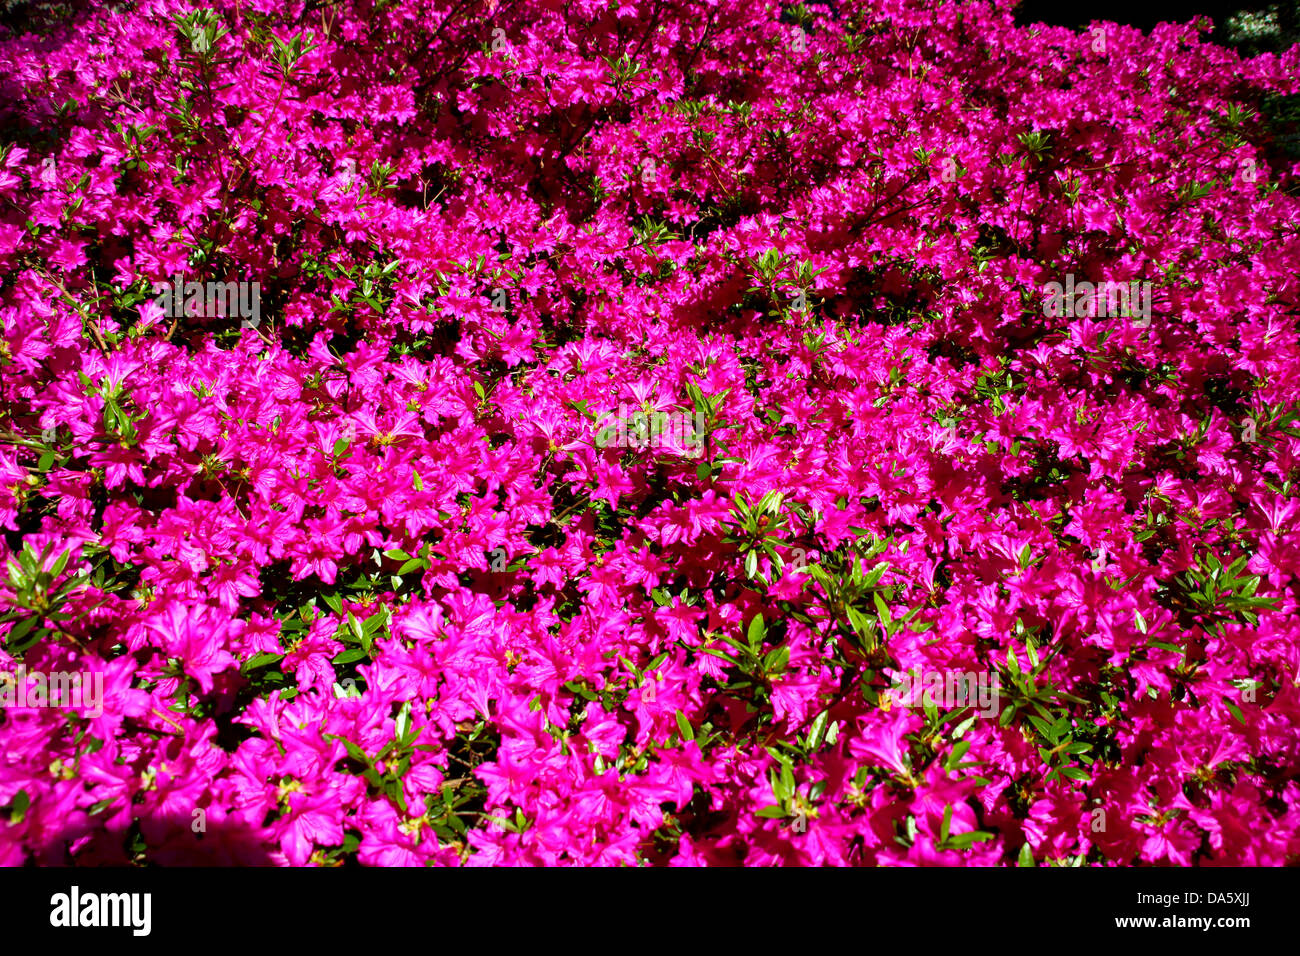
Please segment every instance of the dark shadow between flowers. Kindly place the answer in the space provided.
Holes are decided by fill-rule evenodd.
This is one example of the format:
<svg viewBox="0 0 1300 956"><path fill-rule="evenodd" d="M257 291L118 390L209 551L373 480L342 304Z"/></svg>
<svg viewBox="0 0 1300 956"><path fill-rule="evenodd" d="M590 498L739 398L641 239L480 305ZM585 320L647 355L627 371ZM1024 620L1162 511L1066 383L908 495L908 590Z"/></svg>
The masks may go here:
<svg viewBox="0 0 1300 956"><path fill-rule="evenodd" d="M264 841L255 830L244 825L222 821L204 820L202 832L193 831L193 817L176 814L138 817L127 829L117 828L93 831L87 826L66 825L28 864L46 867L74 866L79 867L248 867L276 865ZM73 856L69 852L70 845L89 834L92 839Z"/></svg>

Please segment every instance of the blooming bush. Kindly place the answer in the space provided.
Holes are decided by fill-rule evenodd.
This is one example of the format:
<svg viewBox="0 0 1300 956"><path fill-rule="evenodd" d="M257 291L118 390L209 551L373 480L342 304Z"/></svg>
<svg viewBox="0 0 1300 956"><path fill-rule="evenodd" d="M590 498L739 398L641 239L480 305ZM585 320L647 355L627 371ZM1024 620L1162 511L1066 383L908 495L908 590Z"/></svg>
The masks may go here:
<svg viewBox="0 0 1300 956"><path fill-rule="evenodd" d="M143 1L118 9L53 9L0 39L0 319L0 522L6 531L0 657L10 704L0 721L0 862L54 864L1284 864L1300 857L1300 541L1293 532L1300 478L1299 181L1288 114L1300 87L1300 49L1248 59L1201 39L1206 24L1017 28L1009 4L879 0L782 8L739 0L213 2ZM1044 288L1150 282L1149 315L1130 308L1044 309ZM103 690L97 707L31 691L56 673Z"/></svg>

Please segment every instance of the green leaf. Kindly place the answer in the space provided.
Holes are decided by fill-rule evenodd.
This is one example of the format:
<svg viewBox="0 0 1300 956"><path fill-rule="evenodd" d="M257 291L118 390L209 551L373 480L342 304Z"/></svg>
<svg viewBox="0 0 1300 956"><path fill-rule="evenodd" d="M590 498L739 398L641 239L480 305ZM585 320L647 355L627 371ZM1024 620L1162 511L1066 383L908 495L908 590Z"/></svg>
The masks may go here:
<svg viewBox="0 0 1300 956"><path fill-rule="evenodd" d="M332 663L336 665L344 665L359 660L365 659L369 657L368 652L362 648L351 648L344 651L332 659Z"/></svg>
<svg viewBox="0 0 1300 956"><path fill-rule="evenodd" d="M689 721L680 709L676 711L676 721L682 740L691 741L695 740L694 730Z"/></svg>
<svg viewBox="0 0 1300 956"><path fill-rule="evenodd" d="M815 719L811 727L807 738L808 742L807 749L811 751L816 751L821 745L825 731L829 716L829 710L823 710Z"/></svg>
<svg viewBox="0 0 1300 956"><path fill-rule="evenodd" d="M780 776L780 786L784 795L779 798L786 800L794 796L796 786L791 766L787 763L783 763L781 767Z"/></svg>
<svg viewBox="0 0 1300 956"><path fill-rule="evenodd" d="M952 848L958 850L966 850L970 848L973 843L987 841L994 838L994 834L984 831L977 831L967 833L952 835L948 841L948 845Z"/></svg>
<svg viewBox="0 0 1300 956"><path fill-rule="evenodd" d="M758 810L755 814L759 817L770 819L785 818L788 814L780 805L769 805Z"/></svg>
<svg viewBox="0 0 1300 956"><path fill-rule="evenodd" d="M48 572L51 579L57 578L64 570L72 556L72 551L69 550L62 553L56 560Z"/></svg>
<svg viewBox="0 0 1300 956"><path fill-rule="evenodd" d="M717 648L707 647L701 649L701 651L717 657L739 668L742 666L739 661Z"/></svg>
<svg viewBox="0 0 1300 956"><path fill-rule="evenodd" d="M1245 727L1246 724L1243 713L1238 706L1230 701L1226 701L1226 705L1232 715Z"/></svg>
<svg viewBox="0 0 1300 956"><path fill-rule="evenodd" d="M879 619L885 624L886 628L893 622L888 607L879 591L873 593L873 600Z"/></svg>
<svg viewBox="0 0 1300 956"><path fill-rule="evenodd" d="M40 619L39 615L33 615L14 626L6 638L5 645L9 653L16 655L24 651L37 642L44 633L44 628L36 632L31 639L25 641L24 637L39 623Z"/></svg>
<svg viewBox="0 0 1300 956"><path fill-rule="evenodd" d="M860 637L865 638L872 634L872 623L869 618L856 608L850 606L845 608L850 623L854 630Z"/></svg>
<svg viewBox="0 0 1300 956"><path fill-rule="evenodd" d="M763 664L764 673L773 674L784 673L788 665L790 654L790 648L784 645L774 649L766 655Z"/></svg>
<svg viewBox="0 0 1300 956"><path fill-rule="evenodd" d="M753 652L750 646L736 638L725 635L719 634L718 638L737 650L742 657L753 657Z"/></svg>
<svg viewBox="0 0 1300 956"><path fill-rule="evenodd" d="M372 762L366 753L356 744L345 737L338 735L323 735L326 740L338 740L343 744L348 754L352 759L366 767L372 769Z"/></svg>
<svg viewBox="0 0 1300 956"><path fill-rule="evenodd" d="M349 609L347 616L349 628L356 641L360 643L368 655L372 652L372 639L371 632L373 628L362 625ZM366 624L370 624L373 618L369 618Z"/></svg>
<svg viewBox="0 0 1300 956"><path fill-rule="evenodd" d="M959 741L954 746L945 763L946 768L949 770L955 769L965 754L971 747L971 741Z"/></svg>
<svg viewBox="0 0 1300 956"><path fill-rule="evenodd" d="M1053 731L1053 727L1044 720L1031 714L1028 718L1034 727L1038 729L1040 733L1054 744L1057 742L1058 737Z"/></svg>
<svg viewBox="0 0 1300 956"><path fill-rule="evenodd" d="M246 674L253 670L267 665L280 660L284 655L279 653L263 652L255 655L243 664L240 669L242 673Z"/></svg>
<svg viewBox="0 0 1300 956"><path fill-rule="evenodd" d="M751 621L748 627L747 634L747 639L750 647L756 654L761 647L764 641L766 634L766 627L763 615L759 612Z"/></svg>
<svg viewBox="0 0 1300 956"><path fill-rule="evenodd" d="M10 821L14 824L18 824L22 822L25 816L26 811L30 806L30 799L25 790L19 789L15 795L13 800Z"/></svg>

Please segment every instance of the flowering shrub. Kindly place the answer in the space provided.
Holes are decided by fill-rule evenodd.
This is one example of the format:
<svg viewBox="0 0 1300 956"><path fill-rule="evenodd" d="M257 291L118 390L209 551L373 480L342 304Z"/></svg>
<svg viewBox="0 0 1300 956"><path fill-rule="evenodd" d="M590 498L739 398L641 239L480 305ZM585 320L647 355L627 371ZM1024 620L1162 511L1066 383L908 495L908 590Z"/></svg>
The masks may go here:
<svg viewBox="0 0 1300 956"><path fill-rule="evenodd" d="M1186 26L1015 27L1009 5L891 0L782 8L739 0L214 2L145 1L121 8L58 10L1 38L0 273L0 503L8 572L1 582L0 862L52 864L1284 864L1300 857L1300 541L1293 532L1300 478L1297 171L1278 107L1300 93L1300 48L1245 60ZM1147 309L1044 308L1069 288L1147 288ZM36 675L76 673L103 691L97 708L31 692Z"/></svg>

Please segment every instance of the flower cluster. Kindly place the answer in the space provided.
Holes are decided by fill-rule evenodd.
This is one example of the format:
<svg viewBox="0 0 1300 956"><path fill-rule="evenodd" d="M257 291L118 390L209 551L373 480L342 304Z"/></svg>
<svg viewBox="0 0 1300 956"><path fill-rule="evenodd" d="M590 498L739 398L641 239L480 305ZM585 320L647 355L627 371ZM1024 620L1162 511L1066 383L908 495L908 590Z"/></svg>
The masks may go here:
<svg viewBox="0 0 1300 956"><path fill-rule="evenodd" d="M1288 111L1300 89L1300 48L1248 58L1202 40L1209 23L1091 30L1016 26L1009 3L860 0L790 7L736 0L339 0L141 0L116 7L45 4L39 20L0 34L0 344L0 670L15 680L58 673L102 689L100 707L7 705L0 717L0 863L189 865L1294 864L1300 857L1300 404L1300 183ZM1145 322L1108 309L1043 309L1043 289L1069 275L1106 288L1150 288ZM218 307L165 308L159 288L217 289ZM637 440L609 440L613 408L623 421L687 423Z"/></svg>

